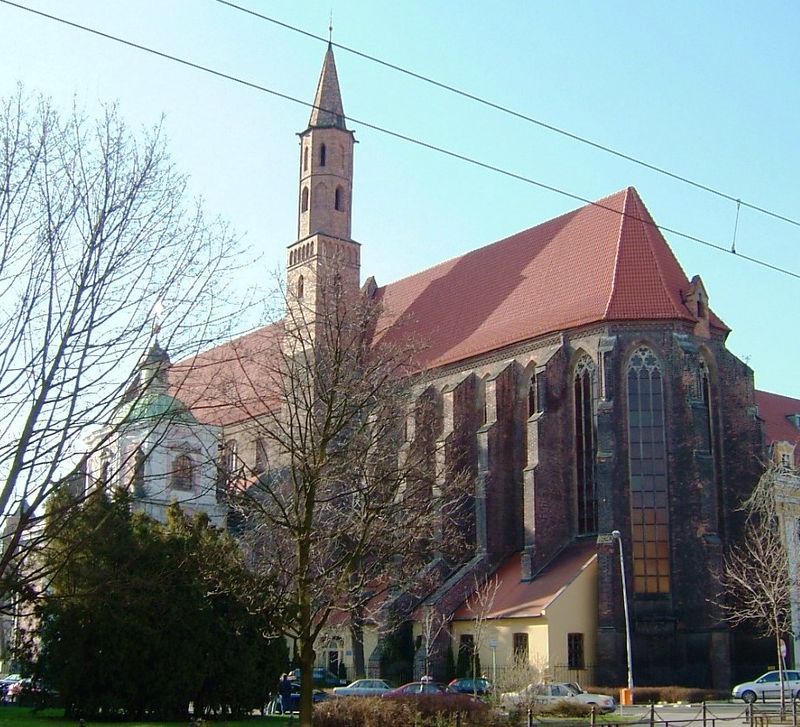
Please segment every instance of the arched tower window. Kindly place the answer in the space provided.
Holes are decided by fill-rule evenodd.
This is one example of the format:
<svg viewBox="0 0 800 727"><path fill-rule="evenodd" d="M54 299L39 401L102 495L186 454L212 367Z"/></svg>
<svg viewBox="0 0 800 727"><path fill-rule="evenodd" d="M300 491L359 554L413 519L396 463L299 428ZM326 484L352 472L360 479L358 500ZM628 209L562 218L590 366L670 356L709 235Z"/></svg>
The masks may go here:
<svg viewBox="0 0 800 727"><path fill-rule="evenodd" d="M649 347L641 346L632 354L627 370L630 488L634 583L634 593L668 593L670 589L670 551L666 448L666 438L662 373L658 359Z"/></svg>
<svg viewBox="0 0 800 727"><path fill-rule="evenodd" d="M300 275L297 280L296 289L296 295L298 299L303 299L304 295L304 279L302 275Z"/></svg>
<svg viewBox="0 0 800 727"><path fill-rule="evenodd" d="M308 169L309 150L308 147L305 147L303 155L303 170L305 171L309 170Z"/></svg>
<svg viewBox="0 0 800 727"><path fill-rule="evenodd" d="M308 187L304 187L302 191L301 198L301 212L307 212L309 207L309 192Z"/></svg>
<svg viewBox="0 0 800 727"><path fill-rule="evenodd" d="M187 491L192 491L194 484L194 464L191 458L185 454L180 454L173 460L171 478L171 488Z"/></svg>
<svg viewBox="0 0 800 727"><path fill-rule="evenodd" d="M326 146L324 143L320 145L319 156L319 163L321 167L325 167L326 163L327 151Z"/></svg>
<svg viewBox="0 0 800 727"><path fill-rule="evenodd" d="M340 185L335 188L334 205L335 210L341 211L343 208L343 191Z"/></svg>
<svg viewBox="0 0 800 727"><path fill-rule="evenodd" d="M597 531L597 505L594 461L595 457L595 435L594 416L596 369L595 364L589 355L584 355L577 361L573 383L574 397L575 449L576 473L577 521L578 534L592 533Z"/></svg>

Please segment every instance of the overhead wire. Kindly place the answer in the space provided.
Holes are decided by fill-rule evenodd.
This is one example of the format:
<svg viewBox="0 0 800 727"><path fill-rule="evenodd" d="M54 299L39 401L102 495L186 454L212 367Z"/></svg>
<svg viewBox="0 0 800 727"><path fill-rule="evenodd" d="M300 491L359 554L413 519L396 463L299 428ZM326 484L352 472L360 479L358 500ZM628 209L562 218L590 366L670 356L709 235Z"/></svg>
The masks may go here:
<svg viewBox="0 0 800 727"><path fill-rule="evenodd" d="M573 140L620 158L737 204L795 226L800 227L800 221L741 199L710 186L638 158L531 116L478 95L359 50L333 41L274 18L241 6L229 0L215 0L220 4L305 36L331 45L346 52L480 104L508 115L549 130Z"/></svg>
<svg viewBox="0 0 800 727"><path fill-rule="evenodd" d="M700 237L658 224L649 219L643 219L631 213L612 208L599 202L492 164L393 130L347 115L348 121L391 137L438 153L569 198L654 227L659 230L733 256L776 272L800 279L800 273L742 253ZM165 52L21 4L12 0L0 0L2 3L71 27L200 71L311 109L317 108L314 104L265 86Z"/></svg>

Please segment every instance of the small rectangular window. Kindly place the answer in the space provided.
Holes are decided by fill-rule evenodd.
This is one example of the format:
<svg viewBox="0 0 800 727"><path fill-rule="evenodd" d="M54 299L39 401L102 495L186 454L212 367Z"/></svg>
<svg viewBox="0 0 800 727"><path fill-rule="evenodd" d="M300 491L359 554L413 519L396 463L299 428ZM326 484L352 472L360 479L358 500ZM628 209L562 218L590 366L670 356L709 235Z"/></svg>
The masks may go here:
<svg viewBox="0 0 800 727"><path fill-rule="evenodd" d="M515 661L526 662L528 661L528 633L513 633L513 652Z"/></svg>
<svg viewBox="0 0 800 727"><path fill-rule="evenodd" d="M582 670L585 669L584 648L584 633L568 633L568 669Z"/></svg>

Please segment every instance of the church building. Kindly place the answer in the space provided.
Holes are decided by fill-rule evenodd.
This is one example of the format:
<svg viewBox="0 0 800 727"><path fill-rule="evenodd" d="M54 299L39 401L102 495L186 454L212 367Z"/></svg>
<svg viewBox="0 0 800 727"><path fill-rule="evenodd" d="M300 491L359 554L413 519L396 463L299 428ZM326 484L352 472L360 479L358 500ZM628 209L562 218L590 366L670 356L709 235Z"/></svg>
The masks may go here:
<svg viewBox="0 0 800 727"><path fill-rule="evenodd" d="M622 578L627 588L637 684L686 684L729 688L746 657L715 603L724 551L741 530L740 502L759 477L770 434L758 412L771 395L755 392L753 371L725 347L730 329L712 308L713 294L698 275L687 277L637 191L632 187L393 283L382 285L360 269L360 244L351 238L355 138L344 113L333 50L328 46L308 127L300 135L297 240L286 249L286 285L301 298L313 301L326 259L342 260L342 285L381 301L384 312L380 327L389 338L400 321L413 321L413 334L423 345L419 363L429 372L424 390L418 392L419 409L409 412L405 444L413 447L422 404L435 410L433 437L447 463L465 463L475 483L463 524L470 548L419 606L453 617L446 639L469 643L470 620L464 604L478 581L498 573L499 586L490 615L493 648L480 655L484 670L491 659L536 654L575 680L596 685L625 683L626 633ZM198 400L190 402L186 423L206 432L184 454L189 457L205 436L217 437L227 455L259 473L266 465L265 445L247 427L253 416ZM246 365L240 351L258 352L279 334L270 326L196 357L193 383L223 380L233 367ZM794 469L794 449L800 430L800 402L786 399L787 419L779 452ZM320 650L329 667L349 660L345 637ZM377 671L383 639L376 636L366 648L369 671Z"/></svg>

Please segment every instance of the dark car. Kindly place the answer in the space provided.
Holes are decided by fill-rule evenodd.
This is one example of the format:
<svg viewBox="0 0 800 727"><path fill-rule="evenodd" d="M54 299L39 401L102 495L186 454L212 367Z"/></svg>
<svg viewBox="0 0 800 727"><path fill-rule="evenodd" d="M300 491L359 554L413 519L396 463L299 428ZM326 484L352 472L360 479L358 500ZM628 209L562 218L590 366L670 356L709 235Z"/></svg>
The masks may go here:
<svg viewBox="0 0 800 727"><path fill-rule="evenodd" d="M314 686L325 687L334 687L347 685L347 680L340 678L329 670L323 667L314 667L312 672L313 676L313 682ZM301 678L301 670L297 668L291 672L294 679L299 682Z"/></svg>
<svg viewBox="0 0 800 727"><path fill-rule="evenodd" d="M381 696L386 698L403 697L411 697L423 695L433 695L442 696L455 694L455 692L450 691L446 685L430 681L419 681L409 683L383 693Z"/></svg>
<svg viewBox="0 0 800 727"><path fill-rule="evenodd" d="M291 680L291 694L289 698L289 708L285 712L298 712L300 703L300 694L301 686L299 680ZM321 690L314 689L312 693L312 702L315 704L329 699L329 694ZM269 712L279 714L284 713L279 695L270 705Z"/></svg>
<svg viewBox="0 0 800 727"><path fill-rule="evenodd" d="M447 686L450 691L466 694L475 694L479 696L485 696L491 693L492 689L492 683L486 678L480 677L478 678L460 678L452 680Z"/></svg>

